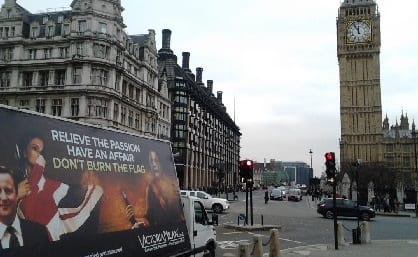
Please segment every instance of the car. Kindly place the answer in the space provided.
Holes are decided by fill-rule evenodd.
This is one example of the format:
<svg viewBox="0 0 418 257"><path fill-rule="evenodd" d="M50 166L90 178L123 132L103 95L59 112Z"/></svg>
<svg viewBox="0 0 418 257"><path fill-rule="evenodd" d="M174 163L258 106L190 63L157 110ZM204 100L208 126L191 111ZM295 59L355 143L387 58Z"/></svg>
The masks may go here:
<svg viewBox="0 0 418 257"><path fill-rule="evenodd" d="M375 210L371 207L359 205L359 209L357 209L357 204L351 200L346 199L342 198L336 198L336 214L338 218L338 216L347 217L358 217L363 220L369 220L375 217ZM333 200L332 198L324 199L317 204L317 212L325 217L330 219L334 217Z"/></svg>
<svg viewBox="0 0 418 257"><path fill-rule="evenodd" d="M302 200L302 193L300 189L296 188L291 188L293 189L289 189L287 197L288 199L288 201L298 201Z"/></svg>
<svg viewBox="0 0 418 257"><path fill-rule="evenodd" d="M278 188L274 188L274 190L273 188L270 194L270 200L283 200L283 195L285 195L285 193L282 189Z"/></svg>
<svg viewBox="0 0 418 257"><path fill-rule="evenodd" d="M184 190L180 190L180 195L184 195L198 197L203 202L205 209L210 209L215 213L221 213L228 209L230 205L230 204L227 199L221 198L217 198L213 197L209 194L203 191Z"/></svg>

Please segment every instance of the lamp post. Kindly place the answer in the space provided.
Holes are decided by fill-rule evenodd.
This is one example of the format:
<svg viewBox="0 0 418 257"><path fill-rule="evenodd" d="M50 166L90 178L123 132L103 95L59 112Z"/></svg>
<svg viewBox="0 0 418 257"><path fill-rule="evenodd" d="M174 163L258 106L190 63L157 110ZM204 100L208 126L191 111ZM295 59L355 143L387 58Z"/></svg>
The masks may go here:
<svg viewBox="0 0 418 257"><path fill-rule="evenodd" d="M312 164L312 155L313 153L311 149L309 150L310 158L310 168L313 169Z"/></svg>
<svg viewBox="0 0 418 257"><path fill-rule="evenodd" d="M415 166L416 184L416 190L417 192L418 182L418 173L417 156L417 152L416 143L417 133L415 129L415 124L414 122L412 126L412 130L411 134L413 139L414 147L414 152ZM418 216L418 194L416 191L416 197L417 199L415 207L416 215L417 218Z"/></svg>

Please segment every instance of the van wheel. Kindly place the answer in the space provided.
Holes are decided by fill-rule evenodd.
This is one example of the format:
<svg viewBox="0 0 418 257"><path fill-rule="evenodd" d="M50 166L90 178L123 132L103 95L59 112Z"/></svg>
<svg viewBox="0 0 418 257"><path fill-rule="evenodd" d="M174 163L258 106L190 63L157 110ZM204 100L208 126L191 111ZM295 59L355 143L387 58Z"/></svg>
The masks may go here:
<svg viewBox="0 0 418 257"><path fill-rule="evenodd" d="M218 204L214 204L212 207L213 212L218 213L222 213L223 209L222 205Z"/></svg>
<svg viewBox="0 0 418 257"><path fill-rule="evenodd" d="M325 218L330 219L332 219L334 216L333 212L330 210L328 210L325 214Z"/></svg>
<svg viewBox="0 0 418 257"><path fill-rule="evenodd" d="M205 251L203 255L203 257L215 257L215 249L212 245L208 245L206 250Z"/></svg>

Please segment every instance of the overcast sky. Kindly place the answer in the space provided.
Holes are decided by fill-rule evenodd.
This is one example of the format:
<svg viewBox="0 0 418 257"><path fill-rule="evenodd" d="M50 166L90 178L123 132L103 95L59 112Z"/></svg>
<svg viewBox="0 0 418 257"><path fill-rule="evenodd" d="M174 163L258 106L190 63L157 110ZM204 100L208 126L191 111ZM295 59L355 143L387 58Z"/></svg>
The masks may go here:
<svg viewBox="0 0 418 257"><path fill-rule="evenodd" d="M203 67L203 81L214 79L214 92L223 90L223 101L230 115L241 129L241 157L261 161L273 159L284 161L302 161L310 164L309 149L312 149L314 174L319 176L324 169L324 152L333 151L339 156L340 121L339 116L339 79L336 46L336 19L341 0L211 0L207 1L197 0L122 0L124 22L128 34L146 34L150 28L156 30L158 50L161 48L161 31L166 28L172 31L171 46L181 66L182 52L190 52L190 68L195 72L195 67ZM400 117L402 110L407 113L411 123L414 118L418 123L418 0L377 0L381 17L382 42L380 60L383 116L388 115L391 125ZM57 7L69 7L72 0L17 0L19 4L34 13Z"/></svg>

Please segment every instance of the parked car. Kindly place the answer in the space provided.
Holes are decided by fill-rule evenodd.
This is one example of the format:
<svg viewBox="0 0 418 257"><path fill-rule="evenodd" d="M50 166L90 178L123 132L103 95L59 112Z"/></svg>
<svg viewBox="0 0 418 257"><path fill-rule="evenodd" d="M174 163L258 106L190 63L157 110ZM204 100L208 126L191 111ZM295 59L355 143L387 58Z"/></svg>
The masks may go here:
<svg viewBox="0 0 418 257"><path fill-rule="evenodd" d="M285 194L284 190L283 190L279 188L276 188L272 189L272 190L270 194L270 200L283 200L283 197Z"/></svg>
<svg viewBox="0 0 418 257"><path fill-rule="evenodd" d="M293 189L289 189L287 197L288 199L288 201L298 201L302 200L302 193L300 189L296 188L291 188Z"/></svg>
<svg viewBox="0 0 418 257"><path fill-rule="evenodd" d="M356 203L350 200L342 198L336 198L336 215L346 217L359 217L363 220L369 220L375 217L375 210L367 206L360 205L358 211ZM330 219L334 217L333 202L333 198L328 198L323 200L317 204L317 212L325 217Z"/></svg>
<svg viewBox="0 0 418 257"><path fill-rule="evenodd" d="M180 190L180 194L183 195L198 197L203 202L205 209L209 209L213 210L213 212L217 213L221 213L229 208L230 204L229 204L228 200L221 198L217 198L213 197L209 194L203 191L184 190Z"/></svg>

